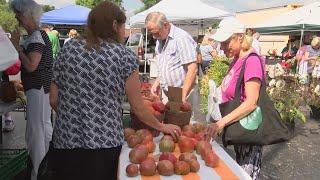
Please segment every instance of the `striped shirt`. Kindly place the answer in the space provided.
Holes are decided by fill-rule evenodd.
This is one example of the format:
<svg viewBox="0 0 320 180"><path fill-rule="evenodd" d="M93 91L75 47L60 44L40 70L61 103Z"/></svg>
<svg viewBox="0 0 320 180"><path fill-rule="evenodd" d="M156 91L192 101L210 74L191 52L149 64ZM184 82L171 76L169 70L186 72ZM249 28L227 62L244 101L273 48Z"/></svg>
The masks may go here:
<svg viewBox="0 0 320 180"><path fill-rule="evenodd" d="M182 87L186 76L187 70L185 65L196 61L196 48L197 44L189 34L183 30L171 24L170 32L169 32L167 40L164 42L158 40L156 44L155 50L158 57L157 63L158 69L158 76L160 79L160 85L163 90L167 91L169 86L178 87Z"/></svg>
<svg viewBox="0 0 320 180"><path fill-rule="evenodd" d="M53 63L52 58L52 48L51 43L45 31L38 31L40 30L33 32L31 35L26 38L22 44L23 49L25 54L27 55L32 52L37 52L41 54L41 59L38 66L36 70L32 72L28 72L24 66L22 64L21 69L21 77L25 91L27 91L31 89L36 89L40 90L43 86L45 93L49 93L50 83L51 85L52 73L52 67Z"/></svg>

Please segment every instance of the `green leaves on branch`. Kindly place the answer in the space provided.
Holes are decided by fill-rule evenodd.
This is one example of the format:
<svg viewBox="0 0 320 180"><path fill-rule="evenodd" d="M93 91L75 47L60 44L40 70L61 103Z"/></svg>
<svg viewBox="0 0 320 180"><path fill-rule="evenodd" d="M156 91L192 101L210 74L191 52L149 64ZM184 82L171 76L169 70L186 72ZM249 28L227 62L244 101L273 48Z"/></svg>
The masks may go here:
<svg viewBox="0 0 320 180"><path fill-rule="evenodd" d="M47 5L43 5L42 8L44 13L47 12L54 10L56 8L53 6Z"/></svg>
<svg viewBox="0 0 320 180"><path fill-rule="evenodd" d="M87 7L91 9L101 2L105 0L77 0L75 1L77 5L79 5ZM106 0L112 2L116 4L122 8L123 10L122 5L122 0Z"/></svg>
<svg viewBox="0 0 320 180"><path fill-rule="evenodd" d="M162 0L141 0L141 2L143 2L145 6L144 5L144 9L147 9L151 7L161 1Z"/></svg>
<svg viewBox="0 0 320 180"><path fill-rule="evenodd" d="M18 23L15 17L15 15L9 7L10 6L6 3L2 3L1 1L0 6L0 26L7 32L11 32L15 30L18 25Z"/></svg>
<svg viewBox="0 0 320 180"><path fill-rule="evenodd" d="M214 80L217 86L220 86L225 76L227 75L230 63L230 61L227 57L223 56L219 56L215 58L214 58L209 66L209 68L207 74L201 77L199 87L200 85L200 109L202 113L207 113L208 109L207 110L208 105L209 87L209 80Z"/></svg>

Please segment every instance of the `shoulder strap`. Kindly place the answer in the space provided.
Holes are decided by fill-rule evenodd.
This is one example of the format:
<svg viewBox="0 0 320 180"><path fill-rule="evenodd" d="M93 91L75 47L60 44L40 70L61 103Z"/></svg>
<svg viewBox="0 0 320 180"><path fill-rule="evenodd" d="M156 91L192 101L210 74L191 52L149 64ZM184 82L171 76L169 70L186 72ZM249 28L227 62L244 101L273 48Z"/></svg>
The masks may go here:
<svg viewBox="0 0 320 180"><path fill-rule="evenodd" d="M235 99L239 100L240 102L241 94L241 85L243 84L244 80L244 76L246 64L248 58L252 56L255 56L259 58L261 66L262 72L262 82L261 86L265 86L265 81L266 83L265 78L264 69L262 61L259 55L253 52L254 53L251 53L247 56L242 65L241 70L239 77L237 81L235 92Z"/></svg>

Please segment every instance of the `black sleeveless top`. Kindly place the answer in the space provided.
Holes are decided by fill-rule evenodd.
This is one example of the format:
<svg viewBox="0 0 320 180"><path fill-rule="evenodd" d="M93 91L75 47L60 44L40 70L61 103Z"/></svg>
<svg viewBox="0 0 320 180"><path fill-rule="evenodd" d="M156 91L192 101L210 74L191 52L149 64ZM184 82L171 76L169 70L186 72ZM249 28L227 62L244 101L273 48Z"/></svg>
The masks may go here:
<svg viewBox="0 0 320 180"><path fill-rule="evenodd" d="M52 78L52 71L53 61L52 46L48 36L46 32L44 31L38 31L40 30L36 31L25 40L23 44L24 53L27 55L32 52L38 52L43 55L42 56L38 66L36 70L32 72L28 72L22 64L21 69L21 77L25 91L27 91L31 89L39 89L39 90L43 87L45 93L49 93L50 85Z"/></svg>

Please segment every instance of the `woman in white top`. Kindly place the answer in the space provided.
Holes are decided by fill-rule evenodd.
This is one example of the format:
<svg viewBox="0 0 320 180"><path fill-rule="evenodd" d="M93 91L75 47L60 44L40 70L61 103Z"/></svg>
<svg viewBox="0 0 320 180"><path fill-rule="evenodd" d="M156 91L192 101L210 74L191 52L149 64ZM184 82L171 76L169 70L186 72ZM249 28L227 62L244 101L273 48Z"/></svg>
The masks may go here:
<svg viewBox="0 0 320 180"><path fill-rule="evenodd" d="M66 39L65 38L64 44L70 40L70 39L75 38L78 36L78 32L74 29L71 29L68 34L69 37Z"/></svg>

